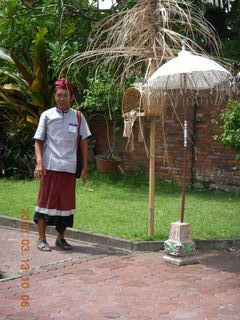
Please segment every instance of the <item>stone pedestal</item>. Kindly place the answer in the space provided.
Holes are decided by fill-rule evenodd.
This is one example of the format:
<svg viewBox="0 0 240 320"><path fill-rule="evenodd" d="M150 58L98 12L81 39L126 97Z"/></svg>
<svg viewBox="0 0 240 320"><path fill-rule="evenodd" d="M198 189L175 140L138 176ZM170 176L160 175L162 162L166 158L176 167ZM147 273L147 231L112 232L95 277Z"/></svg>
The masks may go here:
<svg viewBox="0 0 240 320"><path fill-rule="evenodd" d="M179 265L184 265L189 264L198 263L198 260L195 255L196 251L195 241L192 242L190 225L186 223L175 222L172 223L168 240L164 242L164 250L168 255L163 257L163 259L169 262Z"/></svg>

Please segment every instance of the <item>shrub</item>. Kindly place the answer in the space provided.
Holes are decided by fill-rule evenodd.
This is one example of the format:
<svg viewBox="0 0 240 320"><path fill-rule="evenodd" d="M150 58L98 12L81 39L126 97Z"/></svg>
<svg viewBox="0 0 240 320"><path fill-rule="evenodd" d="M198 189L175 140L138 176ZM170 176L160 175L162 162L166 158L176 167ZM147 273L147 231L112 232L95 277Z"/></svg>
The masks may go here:
<svg viewBox="0 0 240 320"><path fill-rule="evenodd" d="M222 145L228 147L232 148L236 153L237 151L237 155L236 159L240 161L240 101L235 100L231 100L228 102L227 109L223 112L221 113L220 117L223 121L223 123L220 127L220 128L223 132L218 138L218 139Z"/></svg>

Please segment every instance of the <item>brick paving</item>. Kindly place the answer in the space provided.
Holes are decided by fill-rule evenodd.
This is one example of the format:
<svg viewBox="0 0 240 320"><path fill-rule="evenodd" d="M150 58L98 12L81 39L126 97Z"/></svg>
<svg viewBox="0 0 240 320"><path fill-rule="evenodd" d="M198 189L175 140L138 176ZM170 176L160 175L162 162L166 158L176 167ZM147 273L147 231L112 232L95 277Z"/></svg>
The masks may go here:
<svg viewBox="0 0 240 320"><path fill-rule="evenodd" d="M21 231L15 229L0 228L1 256L0 261L1 271L23 275L18 278L0 282L0 320L101 320L112 319L135 320L224 320L240 320L240 249L233 252L226 251L199 253L200 264L184 266L178 266L170 264L162 260L163 252L153 253L123 252L100 247L76 241L69 241L73 246L73 252L58 251L54 246L54 237L48 237L52 252L39 252L36 248L37 235L33 233L28 233L30 249L27 253L21 251L21 242L23 238ZM20 270L21 260L29 259L30 269L25 272ZM22 301L29 301L29 307L20 306ZM22 288L24 282L30 288Z"/></svg>

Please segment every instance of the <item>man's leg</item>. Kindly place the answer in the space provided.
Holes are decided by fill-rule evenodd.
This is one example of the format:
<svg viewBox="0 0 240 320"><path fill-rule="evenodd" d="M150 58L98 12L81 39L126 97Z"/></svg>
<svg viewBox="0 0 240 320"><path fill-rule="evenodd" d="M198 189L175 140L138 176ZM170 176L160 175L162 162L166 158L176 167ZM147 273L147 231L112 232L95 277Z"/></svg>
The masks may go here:
<svg viewBox="0 0 240 320"><path fill-rule="evenodd" d="M39 240L46 240L46 223L45 219L39 219L37 224L38 224Z"/></svg>
<svg viewBox="0 0 240 320"><path fill-rule="evenodd" d="M72 248L72 246L68 243L67 242L64 238L64 232L66 228L67 227L63 227L58 225L57 227L56 225L56 230L58 231L58 235L56 241L56 246L57 246L64 250L71 250ZM64 229L64 231L61 230Z"/></svg>
<svg viewBox="0 0 240 320"><path fill-rule="evenodd" d="M59 232L57 238L57 240L64 239L64 232Z"/></svg>
<svg viewBox="0 0 240 320"><path fill-rule="evenodd" d="M51 251L51 250L46 240L46 223L45 219L39 219L37 224L38 224L39 239L38 242L37 246L39 250L44 251Z"/></svg>

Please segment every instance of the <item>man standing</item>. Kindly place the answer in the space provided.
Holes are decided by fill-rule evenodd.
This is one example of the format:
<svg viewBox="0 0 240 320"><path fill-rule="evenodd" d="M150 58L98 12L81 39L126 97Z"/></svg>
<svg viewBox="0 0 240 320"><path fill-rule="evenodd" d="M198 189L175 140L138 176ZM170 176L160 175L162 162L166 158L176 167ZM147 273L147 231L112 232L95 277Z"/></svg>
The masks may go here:
<svg viewBox="0 0 240 320"><path fill-rule="evenodd" d="M35 208L34 222L38 224L39 237L37 248L42 251L51 251L46 239L46 225L51 225L55 226L58 233L55 245L64 250L68 250L72 249L71 245L64 239L64 232L66 228L73 226L73 216L75 212L75 191L76 177L75 179L76 165L77 137L81 135L81 148L83 159L83 168L80 177L85 184L87 180L88 160L88 146L87 137L91 134L84 116L81 113L80 130L78 130L78 121L77 112L70 107L73 96L73 86L65 79L60 79L55 82L55 97L56 107L50 109L42 113L39 122L38 127L34 136L35 142L36 168L35 166L34 176L40 180L40 189L37 204Z"/></svg>

